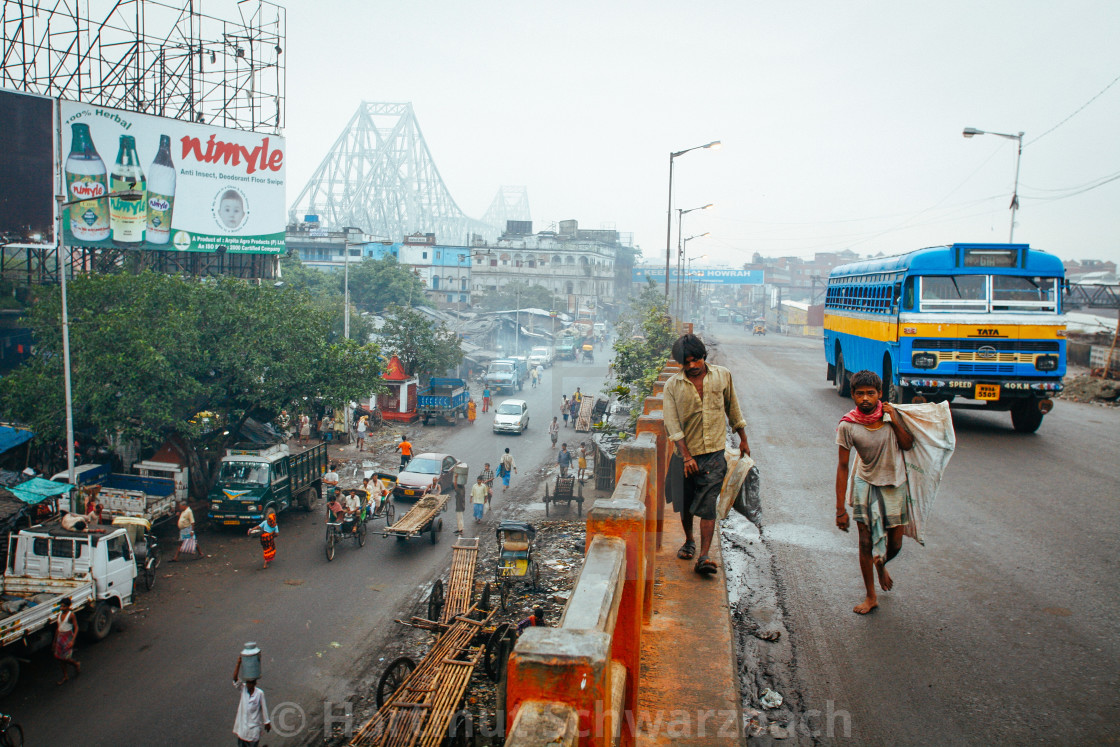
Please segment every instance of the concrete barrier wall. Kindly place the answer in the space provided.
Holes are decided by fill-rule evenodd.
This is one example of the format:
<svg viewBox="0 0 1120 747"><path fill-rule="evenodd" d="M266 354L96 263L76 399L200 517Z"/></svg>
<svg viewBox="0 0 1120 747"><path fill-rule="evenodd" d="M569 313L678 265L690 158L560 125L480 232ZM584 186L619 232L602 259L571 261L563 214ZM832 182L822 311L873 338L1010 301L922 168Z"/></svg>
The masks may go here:
<svg viewBox="0 0 1120 747"><path fill-rule="evenodd" d="M664 521L664 487L662 482L669 455L661 407L663 383L669 376L664 374L654 396L646 399L635 439L619 450L616 462L616 487L610 498L596 500L588 514L585 563L557 628L526 628L510 657L507 668L506 697L507 747L538 747L543 744L568 745L632 745L640 681L640 655L643 626L649 623L652 609L655 556Z"/></svg>

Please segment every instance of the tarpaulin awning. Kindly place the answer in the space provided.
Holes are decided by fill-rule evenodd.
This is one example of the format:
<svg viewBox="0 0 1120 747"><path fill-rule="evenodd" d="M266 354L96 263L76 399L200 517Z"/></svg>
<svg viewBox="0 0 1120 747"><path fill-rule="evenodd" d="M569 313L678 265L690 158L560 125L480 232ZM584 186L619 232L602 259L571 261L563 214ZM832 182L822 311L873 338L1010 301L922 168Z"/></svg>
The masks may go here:
<svg viewBox="0 0 1120 747"><path fill-rule="evenodd" d="M8 488L15 496L25 503L32 505L38 504L47 498L68 493L73 488L69 484L56 482L43 478L36 477L18 485Z"/></svg>
<svg viewBox="0 0 1120 747"><path fill-rule="evenodd" d="M0 426L0 454L14 447L22 444L33 438L35 434L29 430L13 428L8 426Z"/></svg>

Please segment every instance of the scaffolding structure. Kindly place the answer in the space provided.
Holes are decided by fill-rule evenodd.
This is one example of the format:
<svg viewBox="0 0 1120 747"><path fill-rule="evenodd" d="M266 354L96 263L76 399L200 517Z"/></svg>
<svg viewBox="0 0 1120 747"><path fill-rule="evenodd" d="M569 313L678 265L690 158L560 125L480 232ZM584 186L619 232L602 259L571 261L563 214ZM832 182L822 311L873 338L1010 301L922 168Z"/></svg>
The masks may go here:
<svg viewBox="0 0 1120 747"><path fill-rule="evenodd" d="M355 226L368 235L396 241L407 235L432 233L443 242L472 234L492 241L500 234L500 228L466 216L458 206L443 181L421 132L410 103L384 103L362 102L340 136L293 203L289 215L290 224L297 225L307 216L315 215L323 228L336 231Z"/></svg>
<svg viewBox="0 0 1120 747"><path fill-rule="evenodd" d="M286 9L266 0L221 3L236 12L236 20L223 19L202 13L202 0L186 0L177 6L158 0L2 0L3 47L0 51L0 87L136 112L251 131L279 133L285 122L285 70L282 45L286 43ZM106 14L93 16L107 6Z"/></svg>

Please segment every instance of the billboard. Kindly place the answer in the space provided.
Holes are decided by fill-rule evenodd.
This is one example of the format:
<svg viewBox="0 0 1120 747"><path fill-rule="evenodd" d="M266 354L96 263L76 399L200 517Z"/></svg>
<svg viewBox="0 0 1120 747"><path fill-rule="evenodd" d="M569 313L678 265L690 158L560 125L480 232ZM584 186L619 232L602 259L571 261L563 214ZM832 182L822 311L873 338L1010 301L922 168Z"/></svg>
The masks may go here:
<svg viewBox="0 0 1120 747"><path fill-rule="evenodd" d="M61 104L62 172L68 201L82 200L65 209L62 217L64 242L76 246L193 252L283 253L285 248L285 143L282 137L187 122L63 100Z"/></svg>
<svg viewBox="0 0 1120 747"><path fill-rule="evenodd" d="M727 285L762 285L764 281L764 270L750 270L697 268L679 273L675 268L670 268L670 279L674 284L680 279L701 283ZM665 273L664 267L634 267L632 273L632 282L639 283L646 283L648 277L658 283L664 283Z"/></svg>
<svg viewBox="0 0 1120 747"><path fill-rule="evenodd" d="M0 89L0 244L17 243L53 243L54 229L54 99Z"/></svg>

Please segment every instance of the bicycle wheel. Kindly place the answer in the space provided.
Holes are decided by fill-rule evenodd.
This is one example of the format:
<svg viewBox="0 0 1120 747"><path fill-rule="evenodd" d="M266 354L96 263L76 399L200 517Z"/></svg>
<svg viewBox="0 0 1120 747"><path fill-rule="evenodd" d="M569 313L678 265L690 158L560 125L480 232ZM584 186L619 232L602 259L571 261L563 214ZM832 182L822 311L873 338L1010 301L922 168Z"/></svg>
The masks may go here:
<svg viewBox="0 0 1120 747"><path fill-rule="evenodd" d="M333 561L335 554L335 547L336 541L335 532L333 530L328 530L326 541L325 551L326 557L328 561Z"/></svg>

